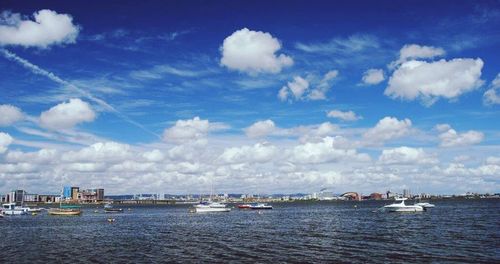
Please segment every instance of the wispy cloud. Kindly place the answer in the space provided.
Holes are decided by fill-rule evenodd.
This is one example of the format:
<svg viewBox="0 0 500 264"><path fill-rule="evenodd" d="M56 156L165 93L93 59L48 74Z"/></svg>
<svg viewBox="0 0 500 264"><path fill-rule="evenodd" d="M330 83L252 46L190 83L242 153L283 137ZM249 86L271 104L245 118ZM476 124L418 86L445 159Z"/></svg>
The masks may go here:
<svg viewBox="0 0 500 264"><path fill-rule="evenodd" d="M143 130L144 131L157 137L160 137L156 133L152 132L141 124L131 119L122 113L117 110L112 106L103 100L94 96L90 93L65 80L64 80L53 73L43 69L36 65L28 61L5 49L0 49L0 51L4 57L19 64L33 72L35 74L42 75L59 84L68 87L76 92L82 96L88 99L102 107L108 111L113 113L123 120Z"/></svg>
<svg viewBox="0 0 500 264"><path fill-rule="evenodd" d="M305 52L312 53L333 53L342 54L356 52L371 48L378 48L380 45L378 40L375 36L369 35L356 34L345 38L334 38L327 42L305 43L299 42L295 44L295 48Z"/></svg>

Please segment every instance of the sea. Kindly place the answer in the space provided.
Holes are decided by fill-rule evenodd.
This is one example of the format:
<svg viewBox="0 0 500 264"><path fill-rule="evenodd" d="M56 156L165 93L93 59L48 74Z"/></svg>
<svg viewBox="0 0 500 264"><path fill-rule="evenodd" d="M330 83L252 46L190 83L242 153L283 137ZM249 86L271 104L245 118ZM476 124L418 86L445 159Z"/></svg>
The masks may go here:
<svg viewBox="0 0 500 264"><path fill-rule="evenodd" d="M45 214L5 217L0 220L0 263L500 263L500 199L486 199L450 200L432 200L436 207L423 212L411 213L390 213L379 210L388 201L338 202L295 202L273 203L273 210L255 211L234 209L227 213L210 213L198 214L189 212L189 205L123 206L124 213L105 214L102 208L92 207L84 208L81 216L72 217L50 216Z"/></svg>

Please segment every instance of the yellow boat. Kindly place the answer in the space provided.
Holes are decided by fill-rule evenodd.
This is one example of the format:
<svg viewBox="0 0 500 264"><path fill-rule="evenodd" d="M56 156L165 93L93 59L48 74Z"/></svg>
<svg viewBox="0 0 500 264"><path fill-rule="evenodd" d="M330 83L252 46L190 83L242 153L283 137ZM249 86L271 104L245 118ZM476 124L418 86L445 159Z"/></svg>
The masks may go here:
<svg viewBox="0 0 500 264"><path fill-rule="evenodd" d="M48 214L51 215L70 216L80 215L81 213L80 207L78 206L62 206L59 208L53 208L48 211Z"/></svg>

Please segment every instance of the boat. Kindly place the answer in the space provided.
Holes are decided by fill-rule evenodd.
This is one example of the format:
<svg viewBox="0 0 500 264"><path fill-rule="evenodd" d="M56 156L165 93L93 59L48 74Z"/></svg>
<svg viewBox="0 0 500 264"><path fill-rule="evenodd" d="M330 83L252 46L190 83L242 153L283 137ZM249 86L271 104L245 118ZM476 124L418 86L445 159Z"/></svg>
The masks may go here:
<svg viewBox="0 0 500 264"><path fill-rule="evenodd" d="M59 208L53 208L49 209L48 213L49 215L60 216L76 216L81 214L80 206L63 206L61 204Z"/></svg>
<svg viewBox="0 0 500 264"><path fill-rule="evenodd" d="M426 202L418 202L420 203L415 203L415 205L420 206L425 210L427 210L429 208L434 208L435 206L436 205Z"/></svg>
<svg viewBox="0 0 500 264"><path fill-rule="evenodd" d="M114 208L112 204L111 203L107 203L104 205L104 209L105 213L119 213L123 212L123 209L121 208Z"/></svg>
<svg viewBox="0 0 500 264"><path fill-rule="evenodd" d="M2 205L2 214L5 215L24 215L28 214L26 208L16 206L16 203L7 203Z"/></svg>
<svg viewBox="0 0 500 264"><path fill-rule="evenodd" d="M258 203L256 204L251 204L249 208L253 210L269 210L274 208L270 205L263 203Z"/></svg>
<svg viewBox="0 0 500 264"><path fill-rule="evenodd" d="M251 209L249 208L253 205L249 204L240 204L236 206L240 209Z"/></svg>
<svg viewBox="0 0 500 264"><path fill-rule="evenodd" d="M207 201L203 201L193 207L193 212L199 213L210 212L230 212L231 210L230 208L226 207L226 204L219 203L217 202Z"/></svg>
<svg viewBox="0 0 500 264"><path fill-rule="evenodd" d="M405 205L405 200L407 200L407 198L395 198L396 201L400 201L399 203L395 203L382 207L390 212L420 212L424 210L422 206L416 205Z"/></svg>

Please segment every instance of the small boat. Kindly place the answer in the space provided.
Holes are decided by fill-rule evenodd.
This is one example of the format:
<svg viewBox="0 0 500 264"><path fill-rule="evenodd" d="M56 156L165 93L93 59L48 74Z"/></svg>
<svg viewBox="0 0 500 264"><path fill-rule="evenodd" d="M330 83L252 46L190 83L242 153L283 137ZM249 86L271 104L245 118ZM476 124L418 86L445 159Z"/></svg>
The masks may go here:
<svg viewBox="0 0 500 264"><path fill-rule="evenodd" d="M274 208L270 205L263 203L258 203L256 204L251 204L249 208L253 210L269 210Z"/></svg>
<svg viewBox="0 0 500 264"><path fill-rule="evenodd" d="M230 212L231 209L226 207L226 204L222 204L222 203L207 201L209 202L201 202L198 204L194 206L194 210L193 211L197 213L212 212Z"/></svg>
<svg viewBox="0 0 500 264"><path fill-rule="evenodd" d="M76 216L81 214L80 206L60 206L60 208L53 208L49 209L48 213L49 215L60 216Z"/></svg>
<svg viewBox="0 0 500 264"><path fill-rule="evenodd" d="M27 209L27 208L17 206L15 205L17 204L13 203L2 204L2 214L5 215L24 215L28 214Z"/></svg>
<svg viewBox="0 0 500 264"><path fill-rule="evenodd" d="M384 206L384 209L388 210L390 212L420 212L424 210L422 206L416 205L405 205L405 203L404 201L408 199L406 198L395 198L396 201L400 201L400 203L395 203L388 205Z"/></svg>
<svg viewBox="0 0 500 264"><path fill-rule="evenodd" d="M252 204L240 204L236 206L240 209L250 209L251 205Z"/></svg>
<svg viewBox="0 0 500 264"><path fill-rule="evenodd" d="M418 202L420 203L415 203L415 205L420 206L425 210L427 210L429 208L434 208L435 206L436 205L426 202Z"/></svg>
<svg viewBox="0 0 500 264"><path fill-rule="evenodd" d="M119 208L114 208L111 203L108 203L104 205L104 209L105 213L119 213L123 212L123 209Z"/></svg>

